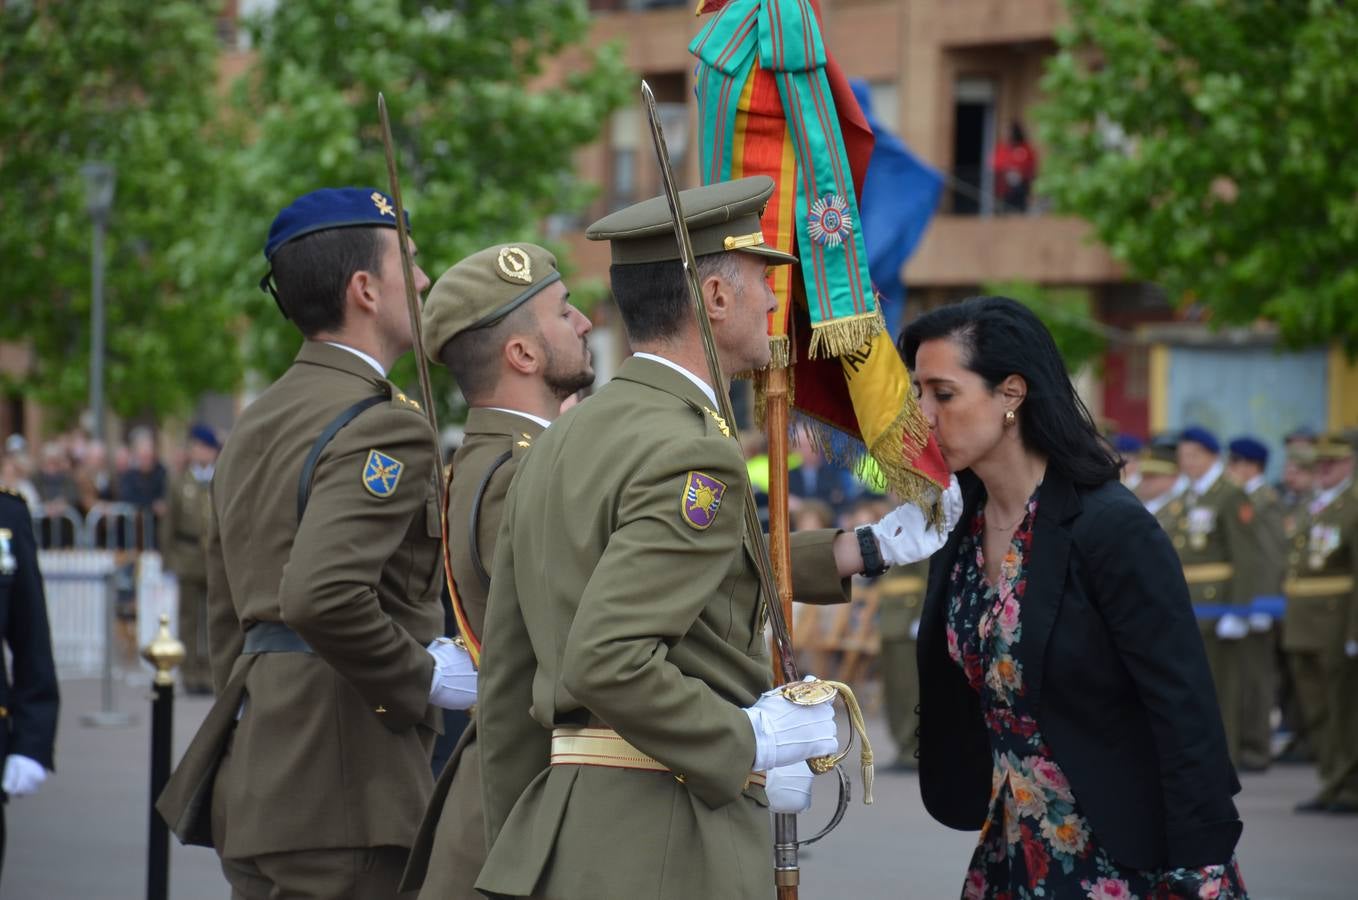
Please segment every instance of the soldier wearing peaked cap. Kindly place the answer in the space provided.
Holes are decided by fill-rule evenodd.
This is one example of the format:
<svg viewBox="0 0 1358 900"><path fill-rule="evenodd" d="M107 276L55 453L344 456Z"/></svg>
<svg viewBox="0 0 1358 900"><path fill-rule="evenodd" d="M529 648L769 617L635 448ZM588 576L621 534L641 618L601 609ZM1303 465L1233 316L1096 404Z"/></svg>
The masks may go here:
<svg viewBox="0 0 1358 900"><path fill-rule="evenodd" d="M1231 759L1238 766L1241 760L1243 639L1249 634L1246 605L1253 596L1249 564L1257 548L1251 529L1255 511L1243 492L1226 478L1219 440L1207 429L1195 425L1180 432L1176 450L1180 470L1188 479L1183 495L1171 502L1169 534L1181 560L1215 684Z"/></svg>
<svg viewBox="0 0 1358 900"><path fill-rule="evenodd" d="M1176 441L1162 439L1152 441L1138 456L1138 469L1139 477L1135 494L1166 530L1172 528L1173 515L1168 509L1173 501L1181 494L1184 486L1180 481L1176 452Z"/></svg>
<svg viewBox="0 0 1358 900"><path fill-rule="evenodd" d="M1267 447L1255 437L1240 436L1229 442L1227 474L1231 481L1243 490L1254 511L1250 529L1256 541L1257 550L1246 563L1251 592L1248 598L1240 598L1241 605L1249 604L1247 620L1251 631L1242 641L1242 726L1240 767L1245 771L1264 771L1272 762L1271 715L1277 696L1277 660L1280 650L1274 619L1281 612L1274 607L1282 592L1288 542L1283 523L1283 510L1276 491L1267 483L1264 474L1269 455Z"/></svg>
<svg viewBox="0 0 1358 900"><path fill-rule="evenodd" d="M612 242L612 289L635 354L608 385L552 423L522 460L505 504L488 599L478 729L489 855L475 887L491 897L616 898L773 897L769 804L787 813L809 804L808 757L822 754L834 741L833 716L825 707L797 707L773 691L764 634L765 602L751 555L763 536L745 533L741 509L749 485L736 437L717 411L717 393L729 386L711 383L666 201L656 197L595 222L586 236ZM725 372L758 369L770 361L765 321L775 302L765 279L766 267L793 259L764 245L759 217L774 182L758 177L695 188L680 195L696 256L701 295ZM852 534L814 530L793 535L794 597L809 603L847 600L845 577L864 568L863 550ZM925 557L943 542L919 517L910 559L870 542L873 571Z"/></svg>
<svg viewBox="0 0 1358 900"><path fill-rule="evenodd" d="M519 463L540 434L559 414L563 400L593 383L594 373L587 340L591 321L573 305L554 256L541 246L519 243L493 246L462 260L440 277L431 290L423 312L424 351L432 362L444 364L452 373L470 406L462 445L452 461L447 493L448 545L457 628L477 655L484 630L486 602L505 500ZM441 775L412 852L403 886L427 898L481 900L473 886L486 857L475 712Z"/></svg>
<svg viewBox="0 0 1358 900"><path fill-rule="evenodd" d="M466 652L443 640L434 434L421 408L386 379L387 370L412 344L393 203L378 190L346 188L315 191L294 201L275 218L265 250L272 271L262 283L306 339L291 368L244 411L217 461L211 487L207 580L213 678L218 697L156 807L182 840L214 846L235 897L393 897L433 782L428 762L442 707L471 704L476 676ZM423 293L429 279L415 267L416 291Z"/></svg>
<svg viewBox="0 0 1358 900"><path fill-rule="evenodd" d="M1316 752L1321 783L1318 794L1297 806L1298 811L1358 814L1358 499L1353 480L1358 434L1341 433L1324 436L1315 446L1317 491L1299 524L1290 553L1288 578L1284 586L1287 602L1284 623L1284 642L1307 737Z"/></svg>

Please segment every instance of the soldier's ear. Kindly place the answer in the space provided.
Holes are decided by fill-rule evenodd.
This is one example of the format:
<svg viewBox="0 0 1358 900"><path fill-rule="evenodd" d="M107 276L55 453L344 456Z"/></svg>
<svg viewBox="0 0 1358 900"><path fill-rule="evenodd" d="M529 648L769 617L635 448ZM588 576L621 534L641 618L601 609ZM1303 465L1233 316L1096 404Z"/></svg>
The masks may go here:
<svg viewBox="0 0 1358 900"><path fill-rule="evenodd" d="M540 372L545 362L545 356L537 342L523 335L516 335L505 342L501 355L512 370L525 375L534 375Z"/></svg>
<svg viewBox="0 0 1358 900"><path fill-rule="evenodd" d="M378 284L372 273L365 270L358 270L352 274L346 287L346 319L349 306L356 306L367 314L375 314L378 304Z"/></svg>
<svg viewBox="0 0 1358 900"><path fill-rule="evenodd" d="M732 286L720 273L714 273L709 275L701 282L702 292L709 319L714 323L722 321L729 317L732 311L735 300L735 294Z"/></svg>

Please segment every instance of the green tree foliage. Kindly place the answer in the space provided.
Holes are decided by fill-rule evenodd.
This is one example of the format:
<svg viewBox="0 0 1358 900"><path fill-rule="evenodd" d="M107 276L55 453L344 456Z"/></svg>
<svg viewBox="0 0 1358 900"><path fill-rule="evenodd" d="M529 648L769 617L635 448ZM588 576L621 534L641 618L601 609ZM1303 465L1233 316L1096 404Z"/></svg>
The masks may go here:
<svg viewBox="0 0 1358 900"><path fill-rule="evenodd" d="M1358 5L1333 0L1068 0L1072 19L1043 83L1048 99L1038 116L1048 152L1039 188L1060 208L1091 220L1099 236L1136 276L1158 282L1174 297L1205 305L1217 323L1247 323L1261 317L1277 321L1287 342L1297 344L1341 339L1351 351L1358 350L1358 75Z"/></svg>
<svg viewBox="0 0 1358 900"><path fill-rule="evenodd" d="M0 4L0 257L3 261L3 299L0 303L0 339L32 343L37 367L17 386L66 421L87 404L90 338L91 232L80 167L94 157L114 164L118 181L106 247L107 364L106 393L112 408L122 415L179 411L201 392L230 387L240 375L234 342L222 339L232 311L219 285L199 279L203 258L214 253L211 214L219 157L213 129L217 47L213 24L220 2L104 0L97 4L15 2Z"/></svg>
<svg viewBox="0 0 1358 900"><path fill-rule="evenodd" d="M320 16L314 4L280 3L272 14L250 25L258 63L236 87L235 104L245 143L233 203L236 219L225 235L241 265L227 277L232 295L242 300L252 322L251 362L271 377L287 364L300 340L256 285L265 267L260 253L272 215L294 196L320 186L367 185L388 189L376 104L377 92L385 93L391 114L403 195L422 265L432 279L465 254L497 241L541 239L541 224L546 216L580 209L590 190L574 178L574 152L596 139L612 110L635 96L636 78L625 70L615 47L592 53L581 48L589 22L585 3L544 0L467 0L439 4L409 0L332 0ZM409 358L394 377L411 384Z"/></svg>
<svg viewBox="0 0 1358 900"><path fill-rule="evenodd" d="M1089 291L1076 288L1044 288L1028 282L989 283L982 287L982 294L1011 297L1029 307L1043 322L1051 333L1068 371L1074 375L1087 365L1100 363L1107 344L1105 329L1094 317Z"/></svg>

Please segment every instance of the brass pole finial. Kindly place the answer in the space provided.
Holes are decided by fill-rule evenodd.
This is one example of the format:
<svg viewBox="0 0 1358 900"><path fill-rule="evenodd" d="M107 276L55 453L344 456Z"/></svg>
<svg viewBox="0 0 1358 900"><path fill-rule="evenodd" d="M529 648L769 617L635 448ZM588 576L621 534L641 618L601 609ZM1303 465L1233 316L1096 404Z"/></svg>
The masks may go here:
<svg viewBox="0 0 1358 900"><path fill-rule="evenodd" d="M154 678L155 685L168 686L173 684L173 669L181 663L185 656L185 645L169 631L169 614L161 614L159 620L159 628L152 640L144 649L142 653L143 658L158 668Z"/></svg>

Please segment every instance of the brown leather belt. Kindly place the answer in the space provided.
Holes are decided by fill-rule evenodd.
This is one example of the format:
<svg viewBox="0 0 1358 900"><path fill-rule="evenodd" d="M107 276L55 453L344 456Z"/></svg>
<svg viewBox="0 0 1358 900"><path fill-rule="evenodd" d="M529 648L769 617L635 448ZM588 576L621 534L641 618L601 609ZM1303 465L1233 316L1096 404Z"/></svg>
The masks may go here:
<svg viewBox="0 0 1358 900"><path fill-rule="evenodd" d="M681 784L685 779L683 775L672 772L667 766L632 746L612 729L592 727L558 727L553 730L550 765L578 765L672 773ZM746 784L766 785L766 778L764 772L752 772Z"/></svg>

